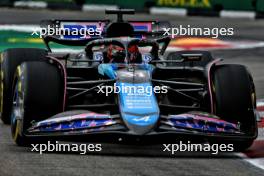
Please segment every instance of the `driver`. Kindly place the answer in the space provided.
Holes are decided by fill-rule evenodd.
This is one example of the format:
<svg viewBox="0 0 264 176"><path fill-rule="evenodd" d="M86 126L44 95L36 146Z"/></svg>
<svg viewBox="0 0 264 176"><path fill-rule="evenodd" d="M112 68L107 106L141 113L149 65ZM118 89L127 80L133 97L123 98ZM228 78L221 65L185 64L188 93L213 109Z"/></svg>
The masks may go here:
<svg viewBox="0 0 264 176"><path fill-rule="evenodd" d="M126 56L124 48L121 47L116 45L109 45L108 49L107 50L107 58L109 63L124 63L125 57Z"/></svg>
<svg viewBox="0 0 264 176"><path fill-rule="evenodd" d="M112 63L123 63L125 62L125 58L126 54L124 48L121 47L116 45L110 45L107 50L107 58L110 60L107 62ZM137 46L138 45L132 45L128 47L128 62L131 63L141 63L142 61L141 55Z"/></svg>
<svg viewBox="0 0 264 176"><path fill-rule="evenodd" d="M137 45L132 45L128 47L128 53L129 63L141 63L142 61L141 55L140 53Z"/></svg>

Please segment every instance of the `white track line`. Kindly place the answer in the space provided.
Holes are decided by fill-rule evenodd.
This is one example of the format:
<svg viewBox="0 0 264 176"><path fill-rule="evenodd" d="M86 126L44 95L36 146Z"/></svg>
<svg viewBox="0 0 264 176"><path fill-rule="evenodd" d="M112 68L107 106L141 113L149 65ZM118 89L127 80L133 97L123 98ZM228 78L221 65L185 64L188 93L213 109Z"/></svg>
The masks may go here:
<svg viewBox="0 0 264 176"><path fill-rule="evenodd" d="M259 128L258 134L259 132L257 140L259 140L263 141L264 139L264 128Z"/></svg>
<svg viewBox="0 0 264 176"><path fill-rule="evenodd" d="M257 158L250 158L244 153L235 153L235 155L241 158L245 161L256 167L260 168L260 169L264 170L264 159L263 157ZM264 128L259 128L259 133L258 131L259 135L257 139L255 140L260 141L264 140Z"/></svg>
<svg viewBox="0 0 264 176"><path fill-rule="evenodd" d="M240 157L241 158L245 161L256 167L260 168L260 169L264 170L264 158L248 158L246 154L242 153L235 153L235 155Z"/></svg>
<svg viewBox="0 0 264 176"><path fill-rule="evenodd" d="M40 26L38 25L0 25L0 31L5 31L9 30L21 32L32 32L36 30L40 31L38 30L40 30Z"/></svg>
<svg viewBox="0 0 264 176"><path fill-rule="evenodd" d="M16 1L15 3L14 1L14 6L17 7L22 7L37 8L47 8L47 4L48 6L47 2L39 1Z"/></svg>
<svg viewBox="0 0 264 176"><path fill-rule="evenodd" d="M183 16L187 16L187 10L182 8L173 8L157 7L153 7L149 9L151 15L152 14L159 14L172 15Z"/></svg>
<svg viewBox="0 0 264 176"><path fill-rule="evenodd" d="M96 5L90 4L88 5L83 5L82 7L82 11L105 11L105 9L118 9L118 6L116 5L102 5L104 4L100 5Z"/></svg>
<svg viewBox="0 0 264 176"><path fill-rule="evenodd" d="M261 99L257 101L257 105L258 107L263 106L264 106L264 99Z"/></svg>
<svg viewBox="0 0 264 176"><path fill-rule="evenodd" d="M252 11L236 11L222 10L220 13L220 17L227 18L244 18L255 19L256 15L256 13Z"/></svg>

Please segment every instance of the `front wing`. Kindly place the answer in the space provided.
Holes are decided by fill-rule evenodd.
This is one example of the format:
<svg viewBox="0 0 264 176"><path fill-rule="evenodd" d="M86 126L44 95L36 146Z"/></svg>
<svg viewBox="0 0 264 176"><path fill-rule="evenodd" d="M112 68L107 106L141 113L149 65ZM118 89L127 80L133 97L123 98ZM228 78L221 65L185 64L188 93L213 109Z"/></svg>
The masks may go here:
<svg viewBox="0 0 264 176"><path fill-rule="evenodd" d="M154 142L170 141L176 138L189 139L195 139L199 140L208 139L208 140L213 139L233 141L238 141L248 139L255 139L257 136L257 131L253 134L246 134L240 130L239 123L232 123L225 121L214 115L202 112L191 112L175 115L161 115L159 121L153 130L143 135L138 135L131 130L124 124L120 115L97 114L99 113L87 112L89 113L85 113L69 116L63 116L49 119L34 123L30 128L24 131L24 135L29 137L53 139L66 140L78 140L114 142L126 139L133 139L145 141L156 141Z"/></svg>

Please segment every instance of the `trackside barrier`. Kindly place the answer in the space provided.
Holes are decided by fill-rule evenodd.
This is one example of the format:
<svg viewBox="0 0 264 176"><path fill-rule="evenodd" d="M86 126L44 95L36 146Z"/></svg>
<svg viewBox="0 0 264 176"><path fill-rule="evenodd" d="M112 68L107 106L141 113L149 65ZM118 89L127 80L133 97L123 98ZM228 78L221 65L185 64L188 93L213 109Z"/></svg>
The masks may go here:
<svg viewBox="0 0 264 176"><path fill-rule="evenodd" d="M11 0L1 0L0 2L0 6L8 6L13 3Z"/></svg>
<svg viewBox="0 0 264 176"><path fill-rule="evenodd" d="M0 0L0 6L11 6L23 8L38 8L61 9L92 11L103 10L107 7L112 8L131 8L135 9L139 11L149 12L153 14L169 14L178 15L176 14L185 15L202 15L209 16L232 17L253 18L260 17L264 17L264 0L99 0L35 0Z"/></svg>
<svg viewBox="0 0 264 176"><path fill-rule="evenodd" d="M140 10L151 7L151 6L164 7L182 8L199 9L209 9L218 11L223 10L239 10L244 11L255 10L256 2L260 0L99 0L101 1L95 0L85 0L86 4L108 4L117 5L123 8L134 8Z"/></svg>
<svg viewBox="0 0 264 176"><path fill-rule="evenodd" d="M264 0L257 0L256 5L256 11L259 12L264 13Z"/></svg>

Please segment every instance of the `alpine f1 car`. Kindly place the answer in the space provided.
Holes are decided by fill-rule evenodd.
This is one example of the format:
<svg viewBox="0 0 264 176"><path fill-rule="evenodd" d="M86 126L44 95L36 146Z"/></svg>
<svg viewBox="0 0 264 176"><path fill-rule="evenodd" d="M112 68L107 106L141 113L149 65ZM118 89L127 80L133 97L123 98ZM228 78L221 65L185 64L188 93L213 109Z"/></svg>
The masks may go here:
<svg viewBox="0 0 264 176"><path fill-rule="evenodd" d="M165 140L173 142L178 138L203 139L211 142L224 143L229 142L234 144L236 149L243 150L249 147L257 136L256 111L256 96L253 80L251 75L243 65L224 64L218 59L214 59L208 51L185 51L165 52L170 40L168 36L160 35L159 30L165 23L149 21L124 21L121 15L134 13L130 10L112 10L107 12L113 14L118 14L118 19L115 23L107 20L97 21L77 21L57 20L49 21L51 25L66 28L89 26L93 27L102 26L101 36L92 36L84 38L74 38L70 35L58 36L48 35L43 38L48 50L33 48L22 48L8 49L1 54L1 118L4 123L11 123L12 138L19 145L24 145L34 139L46 138L67 139L80 139L102 141L138 140L160 142ZM77 53L68 51L57 53L51 51L50 42L71 46L83 46L83 50Z"/></svg>

